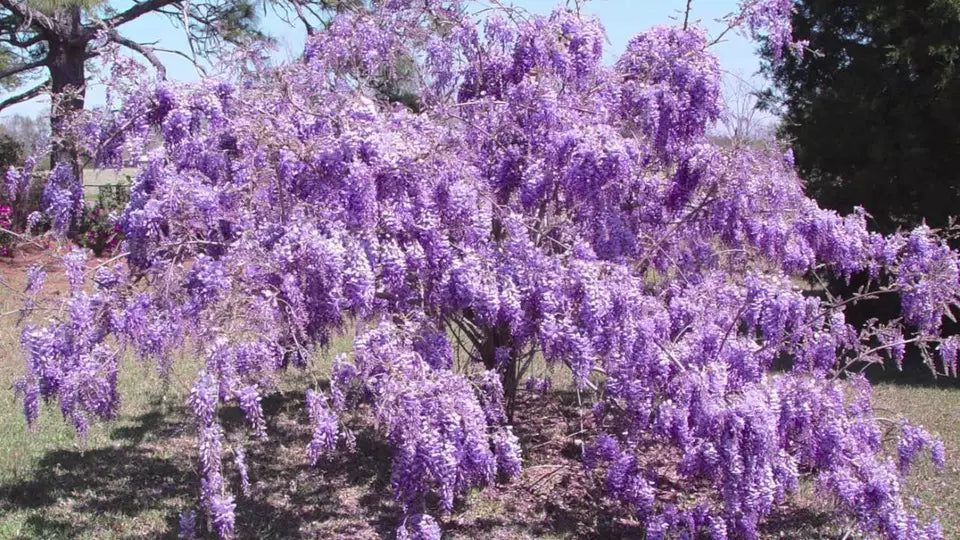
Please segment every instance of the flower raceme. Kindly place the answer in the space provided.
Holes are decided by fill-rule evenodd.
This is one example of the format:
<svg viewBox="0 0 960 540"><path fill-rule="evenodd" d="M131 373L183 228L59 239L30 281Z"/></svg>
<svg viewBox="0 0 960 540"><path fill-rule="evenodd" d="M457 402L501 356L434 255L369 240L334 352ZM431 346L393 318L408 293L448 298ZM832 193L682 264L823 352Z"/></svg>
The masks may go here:
<svg viewBox="0 0 960 540"><path fill-rule="evenodd" d="M388 1L376 10L346 10L309 41L300 61L187 86L144 79L119 86L129 90L115 108L85 114L79 145L106 164L121 152L143 158L119 225L125 238L123 259L91 268L80 250L66 256L71 288L60 320L28 319L22 334L27 374L17 386L29 421L35 419L39 399L55 400L82 436L91 420L117 414L116 375L123 350L151 359L167 374L177 350L192 348L205 360L190 392L201 476L199 509L180 518L185 536L205 527L224 538L236 535L234 510L241 505L223 475L230 455L245 498L250 490L246 453L225 436L216 411L227 403L240 407L254 436L269 437L260 401L277 372L308 363L332 337L354 328L355 350L333 361L329 390L309 389L306 402L313 433L304 458L314 464L355 445L346 414L365 404L393 450L391 485L404 514L397 533L400 538L439 538L442 517L466 490L520 476L523 446L509 423L525 364L539 356L554 370L567 370L594 410L583 463L600 488L644 522L648 537L754 538L766 517L807 475L867 532L895 539L938 537L939 527L920 522L902 503L902 478L924 452L942 463L942 446L920 427L903 424L896 463L883 453L880 428L870 406L870 385L848 371L889 357L901 362L905 345L916 345L936 372L956 372L956 341L939 337L959 293L957 254L927 228L888 237L868 231L863 211L842 217L807 198L789 157L769 148L717 147L705 133L719 114L720 71L702 29L657 28L637 36L611 67L602 62L603 30L599 23L562 9L542 18L501 11L472 17L468 3ZM904 313L899 321L856 328L845 320L844 306L885 294L900 294ZM745 2L739 20L783 46L789 34L783 1ZM654 467L641 450L653 446L675 458L670 474L700 495L696 504L678 505L661 496L663 469ZM868 276L873 286L851 299L807 293L798 283L823 276ZM55 227L66 228L74 202L68 175L60 170L48 196ZM417 103L392 100L383 85L409 90ZM464 347L472 368L453 365L457 347ZM529 379L528 388L548 393L550 380ZM773 369L777 358L792 361L788 369Z"/></svg>

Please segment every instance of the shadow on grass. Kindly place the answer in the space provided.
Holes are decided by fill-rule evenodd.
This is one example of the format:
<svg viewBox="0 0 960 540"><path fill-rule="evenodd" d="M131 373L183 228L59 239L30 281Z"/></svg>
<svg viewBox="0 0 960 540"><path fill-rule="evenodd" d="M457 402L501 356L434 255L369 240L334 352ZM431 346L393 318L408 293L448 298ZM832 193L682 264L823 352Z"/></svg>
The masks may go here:
<svg viewBox="0 0 960 540"><path fill-rule="evenodd" d="M243 538L360 538L393 537L403 517L390 489L390 449L382 436L360 414L347 420L355 427L356 452L339 452L315 468L307 467L305 450L311 436L301 392L265 396L264 408L269 427L267 440L250 440L240 411L226 406L219 415L226 432L223 457L224 475L237 499L237 533ZM24 537L169 538L176 536L178 513L195 506L199 482L196 472L194 441L182 411L169 414L151 412L127 420L110 432L112 446L85 451L53 450L40 458L29 478L0 485L0 514L24 514ZM565 473L538 485L536 475L512 484L491 486L443 519L443 528L457 537L487 539L548 536L566 538L642 538L642 526L629 518L629 514L598 495L579 465L579 449L566 434L580 429L576 394L559 392L551 396L525 398L518 416L517 432L526 447L539 446L528 465L561 463L568 467ZM801 511L774 517L768 528L795 538L808 537L811 530L818 530L826 517ZM249 497L240 495L238 474L232 461L232 447L242 443L247 453L252 492Z"/></svg>
<svg viewBox="0 0 960 540"><path fill-rule="evenodd" d="M179 513L195 506L199 485L195 462L195 443L183 413L170 414L151 412L130 419L110 431L110 446L83 451L58 449L40 456L28 478L0 484L0 515L23 514L22 537L66 538L85 537L105 538L176 537ZM307 467L305 451L310 435L303 407L303 393L267 396L264 401L271 438L264 441L248 439L241 411L226 406L219 417L226 431L223 458L224 475L237 499L237 531L243 538L346 537L368 537L392 534L401 518L389 488L389 448L371 428L356 432L357 452L341 452L316 468ZM245 445L252 488L251 497L240 496L239 477L232 461L235 444Z"/></svg>
<svg viewBox="0 0 960 540"><path fill-rule="evenodd" d="M111 519L134 518L148 511L174 513L182 507L190 486L193 482L192 475L173 459L157 457L150 452L132 447L92 449L85 452L62 450L49 452L39 460L30 479L0 486L0 514L31 511L26 523L39 537L75 537L100 528Z"/></svg>
<svg viewBox="0 0 960 540"><path fill-rule="evenodd" d="M242 498L238 503L238 531L249 538L358 537L391 537L402 517L400 509L394 502L389 482L391 453L388 445L372 427L365 426L355 431L356 447L355 452L339 451L313 469L307 465L306 449L311 437L305 410L303 393L265 396L263 407L269 425L267 441L256 441L247 446L249 471L253 488L250 498ZM243 422L242 413L235 417L228 411L231 421L221 417L221 421L238 429Z"/></svg>
<svg viewBox="0 0 960 540"><path fill-rule="evenodd" d="M782 506L777 508L766 518L760 527L762 537L786 539L791 540L833 540L843 535L843 531L837 530L837 516L829 512L811 508L803 508L792 506Z"/></svg>
<svg viewBox="0 0 960 540"><path fill-rule="evenodd" d="M111 430L109 439L117 441L124 441L129 445L138 445L149 439L160 439L172 436L183 428L179 425L171 423L165 415L158 411L153 411L137 417L134 425L117 427Z"/></svg>
<svg viewBox="0 0 960 540"><path fill-rule="evenodd" d="M183 428L159 412L151 412L133 418L110 431L108 446L83 451L59 449L48 452L40 457L28 479L0 484L0 514L26 513L25 525L30 537L55 537L100 536L103 529L115 529L118 522L131 523L131 534L163 535L164 530L142 530L142 526L157 527L157 516L176 516L188 503L196 480L189 463L189 456L166 451L160 446L146 442L163 442L182 436Z"/></svg>

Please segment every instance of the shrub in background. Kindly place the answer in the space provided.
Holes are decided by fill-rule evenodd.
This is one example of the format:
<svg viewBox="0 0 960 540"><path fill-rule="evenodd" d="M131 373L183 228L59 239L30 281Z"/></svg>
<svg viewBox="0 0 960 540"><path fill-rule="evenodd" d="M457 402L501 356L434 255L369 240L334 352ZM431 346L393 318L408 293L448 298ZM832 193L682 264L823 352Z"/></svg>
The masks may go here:
<svg viewBox="0 0 960 540"><path fill-rule="evenodd" d="M99 186L97 197L93 204L85 204L76 235L78 244L89 249L98 257L112 253L122 243L122 236L118 220L120 214L129 200L129 186L125 184L110 184Z"/></svg>

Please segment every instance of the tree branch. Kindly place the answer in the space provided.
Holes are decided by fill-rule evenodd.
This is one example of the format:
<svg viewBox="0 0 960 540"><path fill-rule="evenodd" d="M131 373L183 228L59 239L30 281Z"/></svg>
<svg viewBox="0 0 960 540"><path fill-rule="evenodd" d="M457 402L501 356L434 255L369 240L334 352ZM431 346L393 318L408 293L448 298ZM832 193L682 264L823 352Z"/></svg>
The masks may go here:
<svg viewBox="0 0 960 540"><path fill-rule="evenodd" d="M180 2L178 0L146 0L148 1L136 4L125 11L103 21L111 28L115 28L151 12L156 11L163 7ZM2 2L7 0L0 0Z"/></svg>
<svg viewBox="0 0 960 540"><path fill-rule="evenodd" d="M297 2L293 2L293 6L296 12L299 19L300 19L304 26L308 35L313 36L317 30L311 25L305 14L301 5Z"/></svg>
<svg viewBox="0 0 960 540"><path fill-rule="evenodd" d="M0 111L15 104L31 99L41 94L47 87L49 83L49 79L39 85L24 92L10 97L0 102Z"/></svg>
<svg viewBox="0 0 960 540"><path fill-rule="evenodd" d="M166 79L166 69L164 65L155 54L153 49L145 45L129 39L119 34L116 30L110 29L108 33L109 39L114 42L137 52L146 58L155 68L162 79Z"/></svg>
<svg viewBox="0 0 960 540"><path fill-rule="evenodd" d="M15 47L25 49L37 44L44 40L44 37L40 34L36 34L22 41L14 34L8 37L0 37L0 41L6 42ZM16 30L12 31L16 33Z"/></svg>
<svg viewBox="0 0 960 540"><path fill-rule="evenodd" d="M181 51L177 50L158 47L152 47L153 52L161 52L178 55L187 60L191 62L194 66L203 76L207 76L208 74L205 68L199 63L195 62L195 58L193 58L189 55Z"/></svg>
<svg viewBox="0 0 960 540"><path fill-rule="evenodd" d="M27 6L25 2L21 2L16 0L0 0L0 6L6 7L16 16L20 18L22 27L33 26L48 34L54 34L58 33L57 23L41 12Z"/></svg>
<svg viewBox="0 0 960 540"><path fill-rule="evenodd" d="M46 58L32 62L15 65L2 70L0 70L0 79L4 79L16 74L43 66L46 64Z"/></svg>

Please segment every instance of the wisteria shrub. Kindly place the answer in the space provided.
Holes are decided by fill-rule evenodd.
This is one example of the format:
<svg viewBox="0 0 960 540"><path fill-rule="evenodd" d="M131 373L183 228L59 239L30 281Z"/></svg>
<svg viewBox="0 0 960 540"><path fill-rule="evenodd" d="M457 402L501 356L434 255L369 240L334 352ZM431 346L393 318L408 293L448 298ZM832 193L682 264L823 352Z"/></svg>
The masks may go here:
<svg viewBox="0 0 960 540"><path fill-rule="evenodd" d="M35 156L30 156L24 160L23 166L19 168L10 167L5 171L0 188L0 210L3 215L0 226L7 230L2 241L8 254L12 255L15 248L27 239L21 233L34 234L44 231L46 219L42 211L45 207L43 194L47 177L46 172L35 171L37 160Z"/></svg>
<svg viewBox="0 0 960 540"><path fill-rule="evenodd" d="M881 421L872 412L870 384L855 372L873 362L901 363L909 345L939 374L956 374L957 340L940 336L960 293L957 256L935 232L923 227L887 237L869 231L864 211L845 216L820 208L805 194L788 152L713 145L705 133L721 112L719 67L703 29L658 27L636 36L613 64L603 62L604 31L598 22L562 8L545 17L455 1L391 0L339 13L325 30L310 38L300 61L269 69L256 57L242 58L236 76L189 85L152 81L129 64L117 73L120 103L76 120L77 141L99 164L116 164L123 155L145 158L118 223L124 238L122 255L93 266L79 249L64 258L71 289L56 320L31 315L21 330L27 374L17 387L29 422L36 420L39 400L55 401L82 438L90 421L116 416L118 359L125 350L154 361L163 374L185 348L204 358L188 399L197 438L199 508L180 517L185 536L203 529L231 538L239 499L223 476L230 458L248 488L246 453L225 438L216 410L239 405L252 437L270 437L260 403L281 370L301 368L347 327L356 334L353 352L333 360L329 387L310 387L305 401L313 435L303 459L312 465L355 445L345 412L367 409L392 449L391 487L404 513L396 534L402 538L439 538L443 517L466 490L516 478L523 469L522 445L511 428L514 399L534 358L570 376L595 427L582 447L585 472L643 523L648 537L749 538L806 476L865 532L896 539L941 537L937 523L923 523L904 506L903 477L924 453L943 463L943 446L919 426L901 425L896 459L884 452ZM790 51L789 0L746 1L730 23ZM65 231L77 209L76 180L59 167L48 185L48 213L55 229ZM855 328L844 320L845 306L887 294L900 296L902 317ZM805 282L867 275L871 285L849 298L810 293ZM386 79L417 95L417 107L375 98ZM680 480L669 484L703 494L691 505L663 496L664 474ZM655 445L675 459L669 472L651 465L641 450ZM40 270L31 273L26 308L43 303ZM453 362L456 350L468 350L472 370ZM547 393L550 381L538 378L525 385Z"/></svg>

